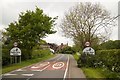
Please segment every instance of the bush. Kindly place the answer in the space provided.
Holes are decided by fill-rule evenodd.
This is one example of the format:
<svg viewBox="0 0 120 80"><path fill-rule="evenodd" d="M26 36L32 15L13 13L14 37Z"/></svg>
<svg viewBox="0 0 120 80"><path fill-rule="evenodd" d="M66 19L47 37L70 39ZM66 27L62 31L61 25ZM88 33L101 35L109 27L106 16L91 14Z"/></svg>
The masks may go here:
<svg viewBox="0 0 120 80"><path fill-rule="evenodd" d="M49 49L44 49L46 50L33 50L32 53L32 58L41 58L45 56L50 55L50 53L51 53Z"/></svg>
<svg viewBox="0 0 120 80"><path fill-rule="evenodd" d="M94 57L96 56L92 55L86 54L81 54L81 57L78 59L77 64L78 62L78 67L84 67L82 66L87 67L94 67L95 58Z"/></svg>
<svg viewBox="0 0 120 80"><path fill-rule="evenodd" d="M31 59L31 52L33 51L25 49L21 49L21 59L22 61L26 60Z"/></svg>
<svg viewBox="0 0 120 80"><path fill-rule="evenodd" d="M21 53L22 51L21 55L21 59L22 61L30 59L40 58L44 57L48 55L50 55L50 53L51 53L49 49L44 50L40 50L36 49L38 50L33 50L21 49ZM8 49L2 49L2 64L3 66L11 64L10 63L10 50Z"/></svg>
<svg viewBox="0 0 120 80"><path fill-rule="evenodd" d="M10 63L10 50L8 49L2 49L2 64L3 66L11 64ZM21 53L21 57L22 61L26 60L30 58L30 54L29 56L30 53L31 52L25 49L21 49L22 55Z"/></svg>
<svg viewBox="0 0 120 80"><path fill-rule="evenodd" d="M10 64L10 50L8 49L2 49L2 64L3 66L6 65Z"/></svg>
<svg viewBox="0 0 120 80"><path fill-rule="evenodd" d="M95 55L94 56L92 55L81 55L81 56L78 61L78 66L80 67L84 66L91 67L102 67L107 68L112 71L116 72L120 72L120 57L119 59L120 55L120 49L116 49L112 50L101 50L97 51Z"/></svg>
<svg viewBox="0 0 120 80"><path fill-rule="evenodd" d="M71 47L68 46L64 48L60 51L60 53L67 54L71 54L75 53L75 49L74 51Z"/></svg>
<svg viewBox="0 0 120 80"><path fill-rule="evenodd" d="M99 64L99 66L101 66L106 67L112 71L119 72L120 72L120 57L119 59L120 53L120 49L116 49L112 50L103 50L97 51L96 56L96 64ZM102 64L100 64L100 63L101 63Z"/></svg>
<svg viewBox="0 0 120 80"><path fill-rule="evenodd" d="M116 40L114 41L110 40L108 41L103 43L99 45L99 49L104 49L102 50L108 49L106 50L111 49L120 49L120 45L118 44L120 44L120 40Z"/></svg>

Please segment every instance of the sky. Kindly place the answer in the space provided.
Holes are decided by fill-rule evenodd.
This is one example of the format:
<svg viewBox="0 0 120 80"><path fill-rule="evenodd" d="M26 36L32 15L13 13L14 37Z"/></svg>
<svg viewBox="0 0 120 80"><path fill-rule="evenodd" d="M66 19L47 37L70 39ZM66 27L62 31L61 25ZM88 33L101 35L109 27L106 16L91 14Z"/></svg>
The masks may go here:
<svg viewBox="0 0 120 80"><path fill-rule="evenodd" d="M38 0L40 1L36 0L2 0L2 2L0 4L0 30L1 30L8 27L8 25L12 22L17 21L18 17L20 12L23 12L27 10L35 10L35 6L37 6L42 9L43 9L44 13L52 17L58 16L58 20L56 21L57 25L53 28L57 31L57 33L49 35L45 38L43 39L50 43L55 43L59 45L62 43L66 44L67 42L70 46L74 44L72 40L63 36L63 34L60 30L59 27L61 20L63 17L65 12L67 11L73 6L79 2L85 2L83 1L89 2L87 1L92 2L98 2L103 6L110 12L112 16L117 16L118 14L118 0L99 0L101 1L97 0L71 0L67 1L61 0ZM118 28L117 26L112 29L112 33L110 37L110 39L115 40L119 39L118 38Z"/></svg>

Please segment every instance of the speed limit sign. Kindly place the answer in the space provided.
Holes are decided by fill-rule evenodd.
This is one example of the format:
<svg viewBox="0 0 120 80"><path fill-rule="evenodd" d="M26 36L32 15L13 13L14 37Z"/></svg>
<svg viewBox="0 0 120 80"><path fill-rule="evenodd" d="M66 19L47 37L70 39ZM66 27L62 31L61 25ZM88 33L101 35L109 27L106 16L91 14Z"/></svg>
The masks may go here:
<svg viewBox="0 0 120 80"><path fill-rule="evenodd" d="M15 41L13 45L16 47L17 47L18 43L16 42Z"/></svg>
<svg viewBox="0 0 120 80"><path fill-rule="evenodd" d="M85 45L86 46L90 46L90 42L86 42Z"/></svg>

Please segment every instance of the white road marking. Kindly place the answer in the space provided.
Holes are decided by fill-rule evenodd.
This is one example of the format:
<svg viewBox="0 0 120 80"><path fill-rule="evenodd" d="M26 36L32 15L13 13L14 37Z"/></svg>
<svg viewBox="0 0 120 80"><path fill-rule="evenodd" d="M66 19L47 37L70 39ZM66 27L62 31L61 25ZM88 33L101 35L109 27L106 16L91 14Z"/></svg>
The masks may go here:
<svg viewBox="0 0 120 80"><path fill-rule="evenodd" d="M69 55L68 57L66 69L65 71L63 80L65 80L67 74L69 62Z"/></svg>
<svg viewBox="0 0 120 80"><path fill-rule="evenodd" d="M49 65L44 68L39 71L42 71L48 68L50 65Z"/></svg>
<svg viewBox="0 0 120 80"><path fill-rule="evenodd" d="M50 62L45 62L35 66L33 66L30 68L37 69L38 68L44 67L43 69L38 69L38 70L31 70L31 71L42 71L49 67L50 65L49 66ZM44 67L45 65L46 67ZM48 65L48 66L47 66Z"/></svg>
<svg viewBox="0 0 120 80"><path fill-rule="evenodd" d="M33 71L42 71L48 68L50 65L47 66L42 69L38 70L30 70Z"/></svg>
<svg viewBox="0 0 120 80"><path fill-rule="evenodd" d="M59 69L63 67L64 65L64 63L62 62L58 62L54 64L53 64L52 68L57 69Z"/></svg>
<svg viewBox="0 0 120 80"><path fill-rule="evenodd" d="M40 67L33 66L30 68L38 68Z"/></svg>
<svg viewBox="0 0 120 80"><path fill-rule="evenodd" d="M38 64L31 67L31 68L35 69L36 68L40 68L45 66L51 63L49 62L43 62L45 63Z"/></svg>
<svg viewBox="0 0 120 80"><path fill-rule="evenodd" d="M45 62L41 64L38 66L43 67L47 65L51 63L49 62Z"/></svg>
<svg viewBox="0 0 120 80"><path fill-rule="evenodd" d="M17 70L15 71L25 71L27 70L19 69Z"/></svg>
<svg viewBox="0 0 120 80"><path fill-rule="evenodd" d="M35 74L21 74L24 76L33 76Z"/></svg>
<svg viewBox="0 0 120 80"><path fill-rule="evenodd" d="M30 70L33 71L42 71L40 70Z"/></svg>
<svg viewBox="0 0 120 80"><path fill-rule="evenodd" d="M8 74L4 74L4 76L13 76L18 74L14 74L6 73Z"/></svg>

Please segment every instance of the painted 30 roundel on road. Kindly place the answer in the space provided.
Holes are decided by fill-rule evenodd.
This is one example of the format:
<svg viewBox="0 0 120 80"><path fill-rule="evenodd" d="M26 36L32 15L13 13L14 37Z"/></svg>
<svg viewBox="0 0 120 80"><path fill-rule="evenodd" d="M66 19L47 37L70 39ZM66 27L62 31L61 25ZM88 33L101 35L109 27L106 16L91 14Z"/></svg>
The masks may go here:
<svg viewBox="0 0 120 80"><path fill-rule="evenodd" d="M62 62L58 62L52 65L54 66L51 66L55 69L59 69L63 67L64 67L64 63Z"/></svg>

